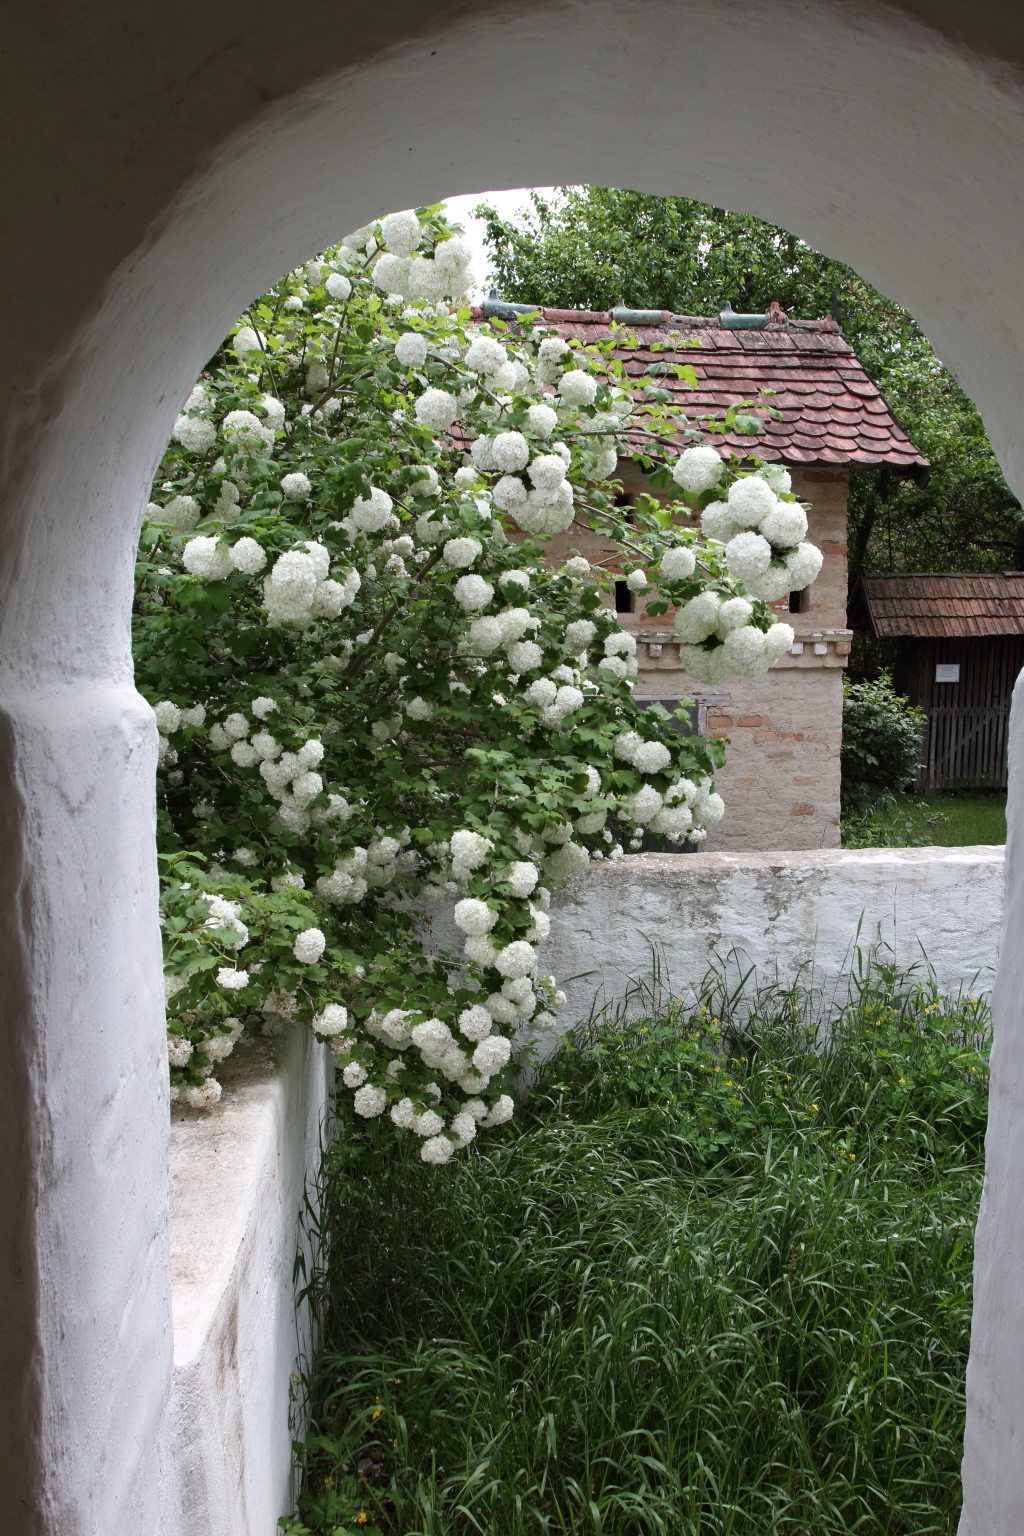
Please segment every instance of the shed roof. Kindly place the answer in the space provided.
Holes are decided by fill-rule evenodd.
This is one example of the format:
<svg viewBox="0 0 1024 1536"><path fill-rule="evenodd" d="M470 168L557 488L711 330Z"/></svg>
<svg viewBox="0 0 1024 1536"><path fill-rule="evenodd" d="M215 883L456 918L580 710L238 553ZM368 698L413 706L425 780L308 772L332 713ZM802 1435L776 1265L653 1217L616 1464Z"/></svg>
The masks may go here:
<svg viewBox="0 0 1024 1536"><path fill-rule="evenodd" d="M690 417L721 413L726 406L758 398L762 390L773 391L768 405L780 415L777 420L762 406L751 411L766 423L759 436L713 434L708 439L725 457L732 452L790 464L884 465L922 476L929 464L895 420L881 394L831 317L815 321L791 320L774 304L766 328L753 330L726 329L720 318L678 316L663 310L660 325L614 324L612 313L542 309L539 314L563 336L585 342L620 334L625 343L616 349L631 377L638 378L652 362L665 361L692 364L698 377L696 390L669 374L658 379Z"/></svg>
<svg viewBox="0 0 1024 1536"><path fill-rule="evenodd" d="M861 591L873 632L880 637L958 638L1024 634L1024 571L998 574L986 573L866 575L861 578Z"/></svg>

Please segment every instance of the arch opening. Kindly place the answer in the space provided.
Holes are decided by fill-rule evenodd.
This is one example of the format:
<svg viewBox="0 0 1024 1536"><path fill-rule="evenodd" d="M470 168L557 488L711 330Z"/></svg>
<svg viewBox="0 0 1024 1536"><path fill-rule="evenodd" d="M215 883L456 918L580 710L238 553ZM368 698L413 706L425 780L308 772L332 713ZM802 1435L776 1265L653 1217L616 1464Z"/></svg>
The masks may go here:
<svg viewBox="0 0 1024 1536"><path fill-rule="evenodd" d="M594 0L585 7L513 8L455 22L430 42L398 38L372 63L322 81L311 50L306 87L220 146L115 273L96 312L39 365L31 384L53 403L20 416L0 625L0 692L5 738L3 898L22 918L5 940L15 1047L4 1136L7 1167L42 1190L38 1211L27 1211L14 1176L4 1210L12 1262L48 1280L17 1289L24 1333L3 1366L28 1389L34 1411L10 1411L4 1454L11 1511L33 1508L36 1530L156 1529L152 1471L170 1362L162 1179L165 1154L160 970L152 854L153 724L131 687L128 618L137 523L174 416L206 359L252 296L350 228L385 210L492 186L592 182L692 196L769 218L851 265L913 312L980 408L1011 487L1024 493L1024 461L1017 424L1024 385L1022 321L1003 306L1017 282L1021 216L1011 196L1024 139L1022 103L1012 86L897 13L824 7L648 3L630 10ZM965 1531L1011 1532L1010 1455L991 1423L1015 1408L991 1362L1011 1297L995 1293L979 1338L978 1413ZM627 118L608 106L608 71L643 82L642 104ZM129 1360L140 1374L131 1427L110 1371ZM75 1170L77 1149L100 1143L99 1173ZM53 1133L42 1139L22 1103L39 1105ZM70 1332L77 1343L59 1356L43 1344ZM85 1411L101 1383L102 1413ZM1021 1230L1005 1207L1004 1234Z"/></svg>

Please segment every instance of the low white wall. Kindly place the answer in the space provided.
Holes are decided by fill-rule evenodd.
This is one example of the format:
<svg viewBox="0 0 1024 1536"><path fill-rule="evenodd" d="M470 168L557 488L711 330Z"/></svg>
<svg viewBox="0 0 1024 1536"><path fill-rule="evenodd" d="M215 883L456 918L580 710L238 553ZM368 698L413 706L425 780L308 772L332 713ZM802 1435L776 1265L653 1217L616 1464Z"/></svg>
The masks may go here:
<svg viewBox="0 0 1024 1536"><path fill-rule="evenodd" d="M304 1029L291 1024L274 1040L244 1038L218 1074L225 1088L221 1104L203 1113L174 1109L170 1149L170 1222L174 1363L171 1396L161 1442L161 1536L275 1536L279 1516L292 1512L293 1375L308 1357L312 1329L308 1309L296 1310L293 1274L297 1248L305 1242L300 1214L317 1169L334 1068L328 1052Z"/></svg>
<svg viewBox="0 0 1024 1536"><path fill-rule="evenodd" d="M558 1024L568 1027L597 1007L623 998L631 983L652 977L652 949L661 967L663 983L691 998L712 965L728 961L731 977L754 965L760 980L803 980L829 993L844 988L859 947L866 952L875 947L902 966L931 967L943 992L970 985L985 993L991 988L997 957L1003 898L1003 847L845 850L786 853L630 855L617 862L594 865L559 892L552 904L552 934L541 959L569 995Z"/></svg>

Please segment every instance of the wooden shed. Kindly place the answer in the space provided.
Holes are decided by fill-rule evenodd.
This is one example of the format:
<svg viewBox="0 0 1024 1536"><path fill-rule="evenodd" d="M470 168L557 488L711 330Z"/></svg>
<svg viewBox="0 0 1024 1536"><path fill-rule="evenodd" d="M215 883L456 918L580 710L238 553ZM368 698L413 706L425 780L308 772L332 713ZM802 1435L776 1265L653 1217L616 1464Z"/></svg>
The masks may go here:
<svg viewBox="0 0 1024 1536"><path fill-rule="evenodd" d="M874 635L897 641L894 680L897 690L925 710L928 722L917 786L926 792L956 785L980 787L1006 787L1009 710L1014 682L1024 663L1024 571L996 573L865 575L860 582L861 609Z"/></svg>

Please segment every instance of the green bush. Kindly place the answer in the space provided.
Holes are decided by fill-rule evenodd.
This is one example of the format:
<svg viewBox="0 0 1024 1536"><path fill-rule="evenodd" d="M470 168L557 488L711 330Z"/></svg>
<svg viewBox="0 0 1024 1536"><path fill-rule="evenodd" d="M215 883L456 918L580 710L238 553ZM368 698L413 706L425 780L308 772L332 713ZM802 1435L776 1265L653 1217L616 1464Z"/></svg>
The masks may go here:
<svg viewBox="0 0 1024 1536"><path fill-rule="evenodd" d="M465 1159L433 1177L401 1143L386 1150L381 1127L347 1118L326 1166L321 1214L325 1266L310 1288L325 1325L324 1348L308 1388L311 1413L299 1517L312 1536L375 1526L385 1536L660 1536L950 1536L956 1527L970 1305L972 1235L981 1185L987 1086L985 1007L976 999L945 1000L920 979L880 967L862 972L842 1006L830 1008L800 989L708 987L695 1007L677 1000L634 1021L600 1019L580 1028L542 1069L505 1142L476 1142Z"/></svg>
<svg viewBox="0 0 1024 1536"><path fill-rule="evenodd" d="M844 816L850 812L863 813L880 801L905 787L915 778L925 721L925 712L894 692L891 675L884 673L874 681L851 683L844 677L843 737L842 746L842 807Z"/></svg>

